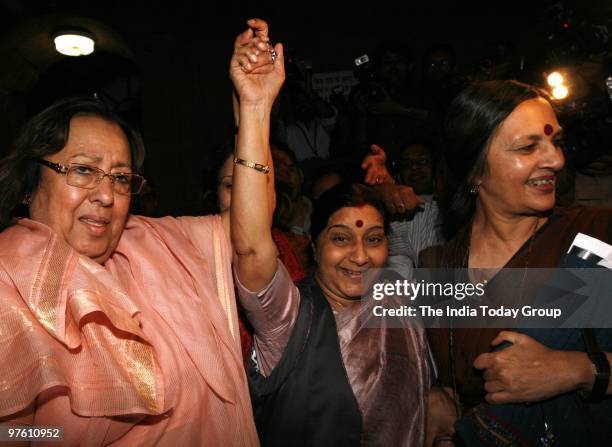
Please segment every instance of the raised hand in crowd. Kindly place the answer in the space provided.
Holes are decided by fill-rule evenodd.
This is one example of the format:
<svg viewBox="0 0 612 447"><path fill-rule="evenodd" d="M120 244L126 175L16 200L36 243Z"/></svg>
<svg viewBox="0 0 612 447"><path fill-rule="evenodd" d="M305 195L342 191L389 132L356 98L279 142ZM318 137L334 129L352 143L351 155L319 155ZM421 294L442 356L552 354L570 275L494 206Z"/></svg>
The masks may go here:
<svg viewBox="0 0 612 447"><path fill-rule="evenodd" d="M384 149L377 145L373 144L370 152L364 159L361 166L366 172L364 183L374 186L376 192L384 202L388 210L392 214L409 214L414 212L417 207L425 203L423 199L414 193L413 189L409 186L397 184L387 169L386 164L387 157Z"/></svg>
<svg viewBox="0 0 612 447"><path fill-rule="evenodd" d="M370 148L370 152L364 159L360 167L367 172L364 179L364 183L372 186L385 183L390 183L394 185L395 181L387 169L386 164L387 158L386 153L383 148L373 143Z"/></svg>

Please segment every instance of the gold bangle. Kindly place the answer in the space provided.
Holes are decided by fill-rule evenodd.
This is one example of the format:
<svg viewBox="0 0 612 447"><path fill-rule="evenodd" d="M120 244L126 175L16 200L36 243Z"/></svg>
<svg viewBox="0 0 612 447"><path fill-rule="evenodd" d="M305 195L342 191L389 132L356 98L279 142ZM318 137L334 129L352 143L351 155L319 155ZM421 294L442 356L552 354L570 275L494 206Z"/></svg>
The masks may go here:
<svg viewBox="0 0 612 447"><path fill-rule="evenodd" d="M270 167L269 166L242 159L237 157L234 157L234 164L239 164L265 174L269 173L270 169Z"/></svg>

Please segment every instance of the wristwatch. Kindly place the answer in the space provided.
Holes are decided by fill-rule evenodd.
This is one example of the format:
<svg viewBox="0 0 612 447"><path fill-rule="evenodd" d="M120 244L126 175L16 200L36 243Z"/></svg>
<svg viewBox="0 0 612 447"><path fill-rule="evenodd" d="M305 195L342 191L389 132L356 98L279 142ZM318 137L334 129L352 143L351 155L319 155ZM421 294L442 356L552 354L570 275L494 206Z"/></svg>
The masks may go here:
<svg viewBox="0 0 612 447"><path fill-rule="evenodd" d="M609 361L605 353L600 350L591 329L583 329L582 332L586 348L586 353L594 365L596 370L594 383L590 392L580 392L581 396L587 400L592 401L600 401L606 394L609 385L611 369Z"/></svg>

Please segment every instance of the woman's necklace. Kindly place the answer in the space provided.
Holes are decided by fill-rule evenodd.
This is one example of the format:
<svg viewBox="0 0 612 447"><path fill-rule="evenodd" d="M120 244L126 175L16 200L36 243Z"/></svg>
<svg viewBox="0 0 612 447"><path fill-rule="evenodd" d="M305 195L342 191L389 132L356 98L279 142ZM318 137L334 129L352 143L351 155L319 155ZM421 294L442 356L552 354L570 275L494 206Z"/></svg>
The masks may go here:
<svg viewBox="0 0 612 447"><path fill-rule="evenodd" d="M354 304L355 302L354 300L346 299L336 296L327 288L319 278L318 275L315 275L315 279L322 291L324 296L330 305L334 312L340 312L344 309Z"/></svg>

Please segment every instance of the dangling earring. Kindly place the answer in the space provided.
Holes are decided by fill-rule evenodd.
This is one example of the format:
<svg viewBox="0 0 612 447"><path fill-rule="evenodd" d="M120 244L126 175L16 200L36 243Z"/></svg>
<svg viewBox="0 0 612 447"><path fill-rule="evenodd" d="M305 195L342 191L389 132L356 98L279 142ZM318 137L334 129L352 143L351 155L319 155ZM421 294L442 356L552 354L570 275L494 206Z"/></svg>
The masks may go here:
<svg viewBox="0 0 612 447"><path fill-rule="evenodd" d="M475 184L474 186L473 184L469 191L471 195L478 195L480 186L479 184Z"/></svg>
<svg viewBox="0 0 612 447"><path fill-rule="evenodd" d="M22 204L26 206L29 206L31 203L31 193L30 195L29 193L25 195L22 201Z"/></svg>

